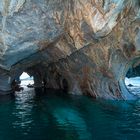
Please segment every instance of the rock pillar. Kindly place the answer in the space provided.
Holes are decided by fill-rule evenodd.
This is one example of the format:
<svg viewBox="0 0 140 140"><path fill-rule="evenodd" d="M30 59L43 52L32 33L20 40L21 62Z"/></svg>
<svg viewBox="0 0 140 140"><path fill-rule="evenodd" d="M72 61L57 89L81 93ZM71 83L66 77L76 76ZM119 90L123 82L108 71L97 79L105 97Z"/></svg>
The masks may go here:
<svg viewBox="0 0 140 140"><path fill-rule="evenodd" d="M2 95L8 94L12 92L11 83L11 77L7 75L0 75L0 94L4 94Z"/></svg>
<svg viewBox="0 0 140 140"><path fill-rule="evenodd" d="M33 75L34 79L34 84L35 88L41 88L42 86L42 79L40 75L39 74L35 74Z"/></svg>

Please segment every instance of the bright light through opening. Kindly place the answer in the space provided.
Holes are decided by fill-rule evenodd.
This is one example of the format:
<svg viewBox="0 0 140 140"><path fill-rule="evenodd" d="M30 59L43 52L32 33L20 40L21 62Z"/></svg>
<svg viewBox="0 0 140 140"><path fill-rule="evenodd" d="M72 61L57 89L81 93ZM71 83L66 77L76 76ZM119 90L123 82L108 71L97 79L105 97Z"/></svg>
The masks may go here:
<svg viewBox="0 0 140 140"><path fill-rule="evenodd" d="M24 80L28 78L30 78L30 76L26 73L24 71L20 77L20 80Z"/></svg>
<svg viewBox="0 0 140 140"><path fill-rule="evenodd" d="M133 94L139 97L140 97L140 77L135 77L127 78L126 76L125 81L125 83L127 87L128 90Z"/></svg>
<svg viewBox="0 0 140 140"><path fill-rule="evenodd" d="M24 71L20 77L21 82L21 86L33 85L34 83L33 77L31 77L26 73Z"/></svg>
<svg viewBox="0 0 140 140"><path fill-rule="evenodd" d="M126 76L125 81L126 86L131 86L129 85L134 86L138 86L140 89L140 77L136 77L128 78Z"/></svg>

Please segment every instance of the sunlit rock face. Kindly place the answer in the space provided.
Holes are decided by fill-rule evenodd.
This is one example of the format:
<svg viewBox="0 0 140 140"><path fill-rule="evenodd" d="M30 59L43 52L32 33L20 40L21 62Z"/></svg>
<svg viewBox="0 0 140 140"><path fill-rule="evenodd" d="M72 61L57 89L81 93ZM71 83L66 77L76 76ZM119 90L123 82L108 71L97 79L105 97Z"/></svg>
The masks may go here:
<svg viewBox="0 0 140 140"><path fill-rule="evenodd" d="M1 66L0 75L0 89L2 93L11 90L10 87L11 83L15 78L19 77L22 72L25 71L34 76L36 87L41 87L42 81L46 81L46 86L49 88L62 89L67 89L68 93L89 95L95 98L116 99L136 99L137 97L128 92L124 84L124 78L129 68L139 62L140 50L140 35L139 20L140 16L139 5L139 0L38 0L0 0L0 68Z"/></svg>

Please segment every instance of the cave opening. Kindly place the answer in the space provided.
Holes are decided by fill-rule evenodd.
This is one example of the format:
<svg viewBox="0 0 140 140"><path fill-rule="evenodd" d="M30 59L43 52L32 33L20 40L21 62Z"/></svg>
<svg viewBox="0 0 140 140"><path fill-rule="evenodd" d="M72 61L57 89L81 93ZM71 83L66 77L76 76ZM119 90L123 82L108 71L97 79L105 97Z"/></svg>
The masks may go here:
<svg viewBox="0 0 140 140"><path fill-rule="evenodd" d="M25 72L22 73L14 78L11 84L12 90L15 91L19 92L24 90L25 88L29 88L34 87L34 78L27 73Z"/></svg>
<svg viewBox="0 0 140 140"><path fill-rule="evenodd" d="M27 87L35 85L34 84L34 79L32 75L31 77L28 73L24 72L20 75L20 77L19 78L21 82L20 83L21 86L27 86Z"/></svg>
<svg viewBox="0 0 140 140"><path fill-rule="evenodd" d="M126 74L125 80L125 84L129 92L136 96L140 97L140 64L138 65L132 65L129 69Z"/></svg>

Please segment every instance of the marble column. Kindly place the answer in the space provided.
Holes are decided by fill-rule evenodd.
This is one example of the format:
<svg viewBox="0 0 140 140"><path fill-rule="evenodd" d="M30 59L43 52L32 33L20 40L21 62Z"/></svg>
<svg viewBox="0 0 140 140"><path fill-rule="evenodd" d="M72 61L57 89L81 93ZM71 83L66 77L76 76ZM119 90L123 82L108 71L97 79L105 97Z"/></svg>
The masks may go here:
<svg viewBox="0 0 140 140"><path fill-rule="evenodd" d="M8 75L0 75L0 94L4 95L7 94L11 93L12 92L11 83L11 77Z"/></svg>

